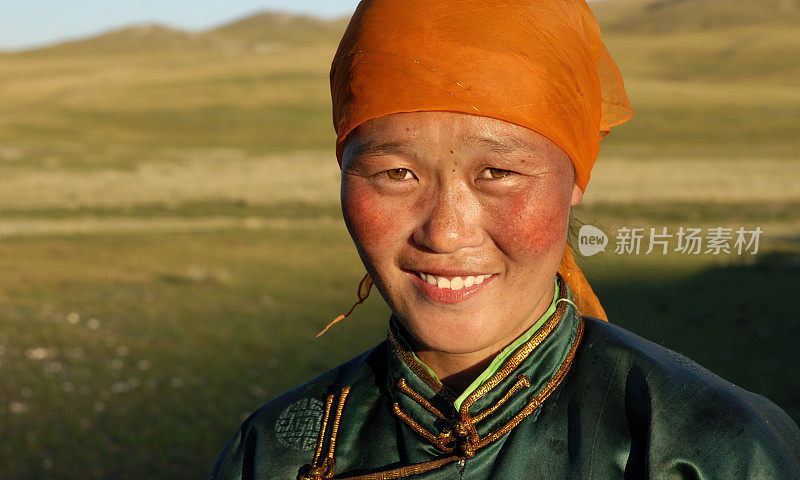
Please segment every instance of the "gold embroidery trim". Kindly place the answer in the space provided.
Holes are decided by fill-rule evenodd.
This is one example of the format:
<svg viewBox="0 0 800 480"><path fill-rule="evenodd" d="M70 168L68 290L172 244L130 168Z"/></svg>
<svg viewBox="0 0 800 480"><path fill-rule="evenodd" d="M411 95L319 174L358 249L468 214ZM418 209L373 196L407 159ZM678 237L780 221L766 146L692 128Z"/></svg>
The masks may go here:
<svg viewBox="0 0 800 480"><path fill-rule="evenodd" d="M312 466L317 466L322 452L324 441L324 436L327 429L327 425L330 413L332 406L334 395L331 394L327 397L325 405L325 409L324 414L317 445L315 454L313 459Z"/></svg>
<svg viewBox="0 0 800 480"><path fill-rule="evenodd" d="M345 477L338 480L391 480L422 473L439 468L445 465L459 460L458 456L454 455L448 457L418 464L410 465L391 470L351 477Z"/></svg>
<svg viewBox="0 0 800 480"><path fill-rule="evenodd" d="M407 414L400 409L399 405L396 401L393 405L393 411L395 415L408 425L412 430L433 444L437 444L437 437L428 431Z"/></svg>
<svg viewBox="0 0 800 480"><path fill-rule="evenodd" d="M519 374L518 380L510 390L497 402L474 417L472 421L476 423L482 420L491 414L508 401L514 393L521 388L527 388L531 385L529 380L525 375Z"/></svg>
<svg viewBox="0 0 800 480"><path fill-rule="evenodd" d="M425 367L422 366L413 356L397 339L394 333L390 328L388 335L390 343L402 361L421 379L438 395L445 399L448 403L454 403L456 398L441 382L432 376Z"/></svg>
<svg viewBox="0 0 800 480"><path fill-rule="evenodd" d="M336 439L343 409L350 387L346 386L341 390L334 419L331 430L331 437L329 441L329 447L327 456L320 463L320 459L325 441L325 436L332 408L334 396L333 394L327 396L326 401L324 414L317 445L311 468L307 473L298 475L298 480L327 480L333 478L335 465L334 456Z"/></svg>
<svg viewBox="0 0 800 480"><path fill-rule="evenodd" d="M340 420L345 402L350 390L350 386L344 386L341 392L337 406L337 410L333 425L332 430L329 448L328 457L332 463L333 461L335 445L337 437ZM331 467L331 474L333 473Z"/></svg>
<svg viewBox="0 0 800 480"><path fill-rule="evenodd" d="M398 382L398 387L401 391L412 399L435 416L443 420L447 420L447 418L437 409L421 395L407 386L404 378L401 378Z"/></svg>
<svg viewBox="0 0 800 480"><path fill-rule="evenodd" d="M390 480L431 470L451 462L474 455L475 451L495 441L516 427L528 416L533 413L560 384L570 369L582 337L584 329L584 321L579 316L577 329L571 346L564 360L554 375L541 391L528 401L525 407L501 428L483 438L476 438L472 435L477 436L474 425L479 417L471 418L467 417L454 426L461 431L457 432L459 439L466 440L466 450L463 446L461 455L456 455L432 461L382 472L360 476L343 478L340 480ZM443 439L434 436L423 428L400 409L396 402L393 410L402 419L416 432L433 444L437 446ZM526 377L522 376L514 386L517 390L524 386ZM445 431L442 437L453 437L453 432ZM508 393L504 398L512 396Z"/></svg>

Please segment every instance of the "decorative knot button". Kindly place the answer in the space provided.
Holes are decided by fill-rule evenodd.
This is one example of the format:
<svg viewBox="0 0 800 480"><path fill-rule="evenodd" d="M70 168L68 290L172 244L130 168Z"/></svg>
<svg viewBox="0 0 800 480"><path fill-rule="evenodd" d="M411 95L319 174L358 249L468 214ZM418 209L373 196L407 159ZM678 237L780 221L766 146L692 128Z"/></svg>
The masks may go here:
<svg viewBox="0 0 800 480"><path fill-rule="evenodd" d="M461 455L466 458L472 458L475 454L473 439L467 422L455 422L454 427L455 433L457 437L457 448Z"/></svg>
<svg viewBox="0 0 800 480"><path fill-rule="evenodd" d="M313 467L305 473L301 472L298 476L298 480L325 480L330 479L333 475L333 459L329 458L326 458L321 465Z"/></svg>

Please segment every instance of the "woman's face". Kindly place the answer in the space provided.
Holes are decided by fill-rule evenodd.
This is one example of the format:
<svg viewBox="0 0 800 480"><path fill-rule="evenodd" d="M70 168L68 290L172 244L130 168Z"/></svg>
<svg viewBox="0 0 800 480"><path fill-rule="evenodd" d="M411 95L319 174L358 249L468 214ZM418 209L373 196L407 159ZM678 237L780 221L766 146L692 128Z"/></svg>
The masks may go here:
<svg viewBox="0 0 800 480"><path fill-rule="evenodd" d="M571 159L546 137L525 128L490 118L447 112L415 112L390 115L366 122L348 137L343 153L341 198L344 218L366 268L395 315L413 337L415 349L451 353L496 353L525 331L543 314L552 301L554 278L565 245L570 207L581 200L581 190L575 186Z"/></svg>

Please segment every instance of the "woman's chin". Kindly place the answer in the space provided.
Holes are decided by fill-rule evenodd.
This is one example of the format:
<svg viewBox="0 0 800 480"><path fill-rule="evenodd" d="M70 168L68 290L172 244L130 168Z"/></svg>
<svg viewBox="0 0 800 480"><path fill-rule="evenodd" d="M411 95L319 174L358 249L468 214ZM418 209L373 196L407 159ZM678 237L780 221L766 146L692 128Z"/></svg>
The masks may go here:
<svg viewBox="0 0 800 480"><path fill-rule="evenodd" d="M491 347L498 342L493 334L497 324L497 320L481 319L462 314L458 315L430 315L425 318L424 324L419 324L415 322L405 323L405 327L423 349L448 354L468 354L478 352Z"/></svg>

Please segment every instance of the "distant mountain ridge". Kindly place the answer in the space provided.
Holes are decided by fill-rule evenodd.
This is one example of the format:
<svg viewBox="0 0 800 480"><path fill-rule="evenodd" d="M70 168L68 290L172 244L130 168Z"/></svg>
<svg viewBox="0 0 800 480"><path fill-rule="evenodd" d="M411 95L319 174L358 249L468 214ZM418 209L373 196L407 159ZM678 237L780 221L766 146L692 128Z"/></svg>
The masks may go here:
<svg viewBox="0 0 800 480"><path fill-rule="evenodd" d="M265 11L226 24L208 31L208 33L231 39L253 42L278 41L293 44L300 44L318 41L336 40L340 38L346 27L349 18L344 18L328 20L309 15L298 15L281 12L275 12Z"/></svg>
<svg viewBox="0 0 800 480"><path fill-rule="evenodd" d="M111 53L149 51L154 49L171 50L220 49L227 50L257 50L321 43L337 42L346 27L349 18L326 19L310 15L293 14L279 11L262 11L201 32L188 32L158 23L131 26L86 38L28 50L44 53ZM718 29L757 24L797 24L800 29L800 0L599 0L589 3L604 32L639 33L666 33Z"/></svg>
<svg viewBox="0 0 800 480"><path fill-rule="evenodd" d="M154 49L181 50L199 48L206 48L216 43L212 37L203 33L192 33L158 23L148 23L118 29L87 38L70 41L35 49L33 51L67 53L77 52L90 53L105 53L150 51Z"/></svg>
<svg viewBox="0 0 800 480"><path fill-rule="evenodd" d="M159 23L140 24L113 30L97 35L47 46L26 50L44 53L111 53L149 51L154 49L179 50L191 50L201 48L228 49L262 49L266 46L292 46L334 41L338 40L346 27L349 18L326 19L308 15L301 15L275 11L264 11L200 32L189 32Z"/></svg>

